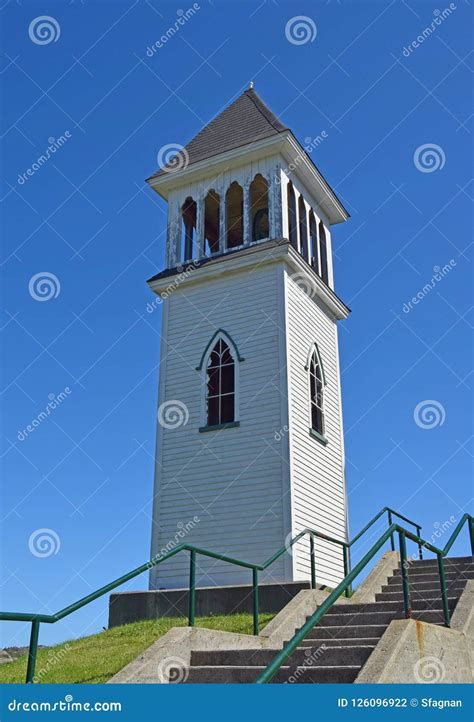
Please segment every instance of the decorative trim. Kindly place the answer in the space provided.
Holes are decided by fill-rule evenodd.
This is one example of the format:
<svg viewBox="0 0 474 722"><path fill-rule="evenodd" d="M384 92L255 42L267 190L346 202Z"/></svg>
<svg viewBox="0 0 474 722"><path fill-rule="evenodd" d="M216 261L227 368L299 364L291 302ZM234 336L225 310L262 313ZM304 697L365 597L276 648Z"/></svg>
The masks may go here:
<svg viewBox="0 0 474 722"><path fill-rule="evenodd" d="M206 347L203 353L199 364L195 370L199 371L203 368L204 361L209 350L213 345L219 335L223 335L230 341L232 346L234 350L238 361L242 363L245 359L240 355L238 348L236 344L230 335L223 329L218 329L214 334L209 342Z"/></svg>
<svg viewBox="0 0 474 722"><path fill-rule="evenodd" d="M313 342L309 350L305 366L305 371L309 371L311 359L315 349L317 355L319 364L321 368L322 380L324 385L327 386L326 376L325 378L324 368L320 351L317 343Z"/></svg>
<svg viewBox="0 0 474 722"><path fill-rule="evenodd" d="M206 258L199 261L199 267L185 277L180 280L180 288L188 285L200 283L225 273L245 271L249 267L262 266L285 261L293 272L300 272L308 282L309 289L308 293L317 298L325 305L327 314L329 312L338 320L346 319L351 310L341 301L332 289L328 287L296 250L289 244L287 239L276 239L267 242L263 240L228 252L211 258ZM157 274L148 280L148 284L154 293L159 294L167 289L173 278L179 273L177 269L170 270Z"/></svg>
<svg viewBox="0 0 474 722"><path fill-rule="evenodd" d="M198 429L199 433L205 433L207 432L221 430L229 428L240 427L240 421L233 421L235 422L230 422L208 426L203 426Z"/></svg>
<svg viewBox="0 0 474 722"><path fill-rule="evenodd" d="M296 527L296 521L294 511L294 501L295 491L293 482L294 476L294 460L293 421L290 411L293 406L292 400L293 396L290 380L290 325L288 303L288 279L285 268L282 264L277 270L278 278L281 285L279 289L277 305L278 314L278 326L280 357L280 403L282 428L287 427L288 431L282 438L283 449L281 454L284 459L286 452L288 462L282 464L282 487L284 533L286 538ZM288 578L296 579L296 554L284 555L284 568Z"/></svg>
<svg viewBox="0 0 474 722"><path fill-rule="evenodd" d="M159 450L163 448L164 428L161 424L157 423L156 428L155 444L154 467L153 498L152 515L153 520L151 538L150 559L154 557L160 550L159 541L159 534L161 530L161 519L160 512L163 493L163 467L158 461L158 456ZM165 381L167 373L168 363L168 353L166 349L166 344L162 343L160 350L159 383L158 385L157 412L161 404L165 399ZM162 333L165 340L168 336L169 328L169 304L166 300L163 305L161 334ZM149 589L155 589L157 584L156 580L159 567L155 566L149 570Z"/></svg>
<svg viewBox="0 0 474 722"><path fill-rule="evenodd" d="M328 444L328 440L326 437L310 427L309 430L309 435L316 439L322 444L325 446Z"/></svg>
<svg viewBox="0 0 474 722"><path fill-rule="evenodd" d="M248 143L191 164L181 170L170 173L165 173L158 177L152 176L145 181L166 201L170 191L184 185L193 183L197 178L211 174L218 175L221 169L227 171L234 166L241 165L246 156L251 156L252 162L268 156L273 149L276 156L279 152L287 163L295 163L295 157L299 159L297 175L301 176L305 185L313 186L316 192L315 199L324 210L331 224L341 223L349 218L349 213L302 146L290 130L286 130L258 141Z"/></svg>

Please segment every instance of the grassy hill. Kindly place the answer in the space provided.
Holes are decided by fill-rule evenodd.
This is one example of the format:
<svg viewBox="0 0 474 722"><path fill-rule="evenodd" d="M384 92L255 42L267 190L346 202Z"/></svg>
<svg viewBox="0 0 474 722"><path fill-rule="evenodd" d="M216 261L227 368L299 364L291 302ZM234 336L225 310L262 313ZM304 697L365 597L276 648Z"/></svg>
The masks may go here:
<svg viewBox="0 0 474 722"><path fill-rule="evenodd" d="M40 683L104 683L153 643L173 627L186 626L188 621L183 618L164 618L156 620L148 620L113 628L100 633L39 650L36 668L36 681ZM225 616L197 617L196 626L237 633L252 634L252 617L248 614L237 614ZM0 683L24 683L26 674L27 654L14 661L0 666ZM273 618L273 614L260 614L261 628Z"/></svg>

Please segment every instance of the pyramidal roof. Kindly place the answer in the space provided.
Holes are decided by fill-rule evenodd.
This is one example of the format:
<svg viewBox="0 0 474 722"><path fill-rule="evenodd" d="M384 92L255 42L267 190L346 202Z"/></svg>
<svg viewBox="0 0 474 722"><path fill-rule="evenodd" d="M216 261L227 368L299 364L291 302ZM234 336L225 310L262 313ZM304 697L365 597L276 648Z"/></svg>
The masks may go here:
<svg viewBox="0 0 474 722"><path fill-rule="evenodd" d="M289 130L268 107L252 87L246 90L198 133L184 148L183 155L188 158L189 165L236 148L280 133ZM162 176L167 171L161 169L150 177L155 178Z"/></svg>

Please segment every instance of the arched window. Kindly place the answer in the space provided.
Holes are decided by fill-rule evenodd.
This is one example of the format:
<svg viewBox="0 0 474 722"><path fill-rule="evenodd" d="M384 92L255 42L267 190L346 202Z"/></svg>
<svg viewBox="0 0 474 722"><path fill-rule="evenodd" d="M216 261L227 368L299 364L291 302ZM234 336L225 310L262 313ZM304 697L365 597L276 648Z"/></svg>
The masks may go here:
<svg viewBox="0 0 474 722"><path fill-rule="evenodd" d="M237 247L243 244L244 229L243 228L243 189L235 180L230 186L226 194L226 226L227 248L232 248Z"/></svg>
<svg viewBox="0 0 474 722"><path fill-rule="evenodd" d="M204 201L204 228L205 240L207 243L206 253L215 253L219 251L219 234L220 212L220 200L219 196L214 190L210 190L207 194Z"/></svg>
<svg viewBox="0 0 474 722"><path fill-rule="evenodd" d="M287 198L288 220L288 239L293 247L298 251L297 229L296 206L295 193L292 182L290 181L287 186Z"/></svg>
<svg viewBox="0 0 474 722"><path fill-rule="evenodd" d="M310 400L310 421L312 430L324 438L325 425L324 420L324 373L318 347L314 343L309 357L307 367L309 374Z"/></svg>
<svg viewBox="0 0 474 722"><path fill-rule="evenodd" d="M201 371L204 391L203 398L203 422L206 428L226 424L238 425L239 369L239 363L244 360L240 355L236 345L224 330L219 329L214 335L203 353L197 370Z"/></svg>
<svg viewBox="0 0 474 722"><path fill-rule="evenodd" d="M328 269L327 246L326 239L326 234L323 222L320 220L319 227L319 242L320 246L321 266L321 277L326 284L328 285L329 280Z"/></svg>
<svg viewBox="0 0 474 722"><path fill-rule="evenodd" d="M298 203L299 229L301 254L306 261L308 261L308 238L307 215L305 203L303 197L300 195Z"/></svg>
<svg viewBox="0 0 474 722"><path fill-rule="evenodd" d="M316 273L320 274L319 264L318 243L317 228L315 216L313 211L311 209L309 217L310 246L311 264Z"/></svg>
<svg viewBox="0 0 474 722"><path fill-rule="evenodd" d="M187 197L181 209L182 221L182 241L184 241L184 253L183 260L185 261L194 259L194 234L196 226L197 207L196 203L191 197Z"/></svg>
<svg viewBox="0 0 474 722"><path fill-rule="evenodd" d="M268 238L270 234L269 227L269 213L268 190L268 183L262 175L257 174L252 182L250 186L250 199L251 217L252 241L256 241Z"/></svg>

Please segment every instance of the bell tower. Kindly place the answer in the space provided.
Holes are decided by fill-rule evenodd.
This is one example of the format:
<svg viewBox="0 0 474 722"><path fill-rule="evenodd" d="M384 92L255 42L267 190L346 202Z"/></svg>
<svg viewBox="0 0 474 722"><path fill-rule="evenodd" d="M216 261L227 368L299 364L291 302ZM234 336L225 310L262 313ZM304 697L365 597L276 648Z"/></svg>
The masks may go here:
<svg viewBox="0 0 474 722"><path fill-rule="evenodd" d="M348 219L349 214L291 131L277 118L251 87L233 102L147 182L168 204L166 268L147 281L163 311L151 555L158 556L185 542L251 562L261 563L307 526L345 541L348 535L337 323L350 312L334 291L330 228ZM302 540L262 575L261 582L310 579L308 541ZM199 556L197 572L198 587L251 582L247 570ZM179 554L150 570L150 589L185 587L188 582L188 556ZM317 582L334 586L344 577L341 547L318 540L316 547Z"/></svg>

